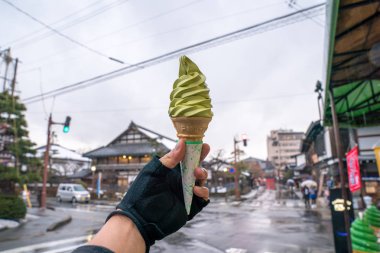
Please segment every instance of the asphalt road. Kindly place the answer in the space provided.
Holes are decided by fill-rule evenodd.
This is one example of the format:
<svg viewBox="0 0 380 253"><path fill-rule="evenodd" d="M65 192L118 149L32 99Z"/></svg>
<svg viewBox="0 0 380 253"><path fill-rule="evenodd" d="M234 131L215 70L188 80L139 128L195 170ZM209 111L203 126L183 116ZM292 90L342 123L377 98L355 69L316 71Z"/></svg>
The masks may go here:
<svg viewBox="0 0 380 253"><path fill-rule="evenodd" d="M275 193L267 190L255 199L251 199L241 203L235 202L225 202L221 199L216 199L196 217L179 231L161 241L157 242L151 249L151 253L168 252L188 252L219 253L223 252L238 253L250 252L255 253L284 253L288 252L297 253L334 253L331 226L327 210L305 210L300 200L275 200ZM70 252L75 248L89 240L94 233L101 227L107 214L112 210L114 206L90 205L84 205L80 204L73 206L67 202L57 206L55 211L49 211L49 215L44 217L42 213L34 213L30 216L30 221L19 228L0 232L0 252L12 253L31 252L57 253L62 252ZM72 223L51 232L45 230L54 219L54 214L72 215Z"/></svg>

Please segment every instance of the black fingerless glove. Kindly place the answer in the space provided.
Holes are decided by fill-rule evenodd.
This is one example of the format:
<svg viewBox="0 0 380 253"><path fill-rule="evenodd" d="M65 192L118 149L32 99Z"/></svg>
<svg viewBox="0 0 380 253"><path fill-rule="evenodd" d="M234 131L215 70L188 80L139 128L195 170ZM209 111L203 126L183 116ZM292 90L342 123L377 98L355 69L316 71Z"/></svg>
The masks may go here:
<svg viewBox="0 0 380 253"><path fill-rule="evenodd" d="M181 174L179 165L172 169L165 167L160 161L158 157L154 157L143 169L139 174L123 199L117 206L117 210L112 212L107 218L107 220L116 214L124 215L130 218L135 224L145 241L147 252L149 251L149 247L154 244L155 240L159 240L172 233L178 230L190 220L206 206L209 202L195 195L193 197L190 213L188 216L185 209L183 193Z"/></svg>

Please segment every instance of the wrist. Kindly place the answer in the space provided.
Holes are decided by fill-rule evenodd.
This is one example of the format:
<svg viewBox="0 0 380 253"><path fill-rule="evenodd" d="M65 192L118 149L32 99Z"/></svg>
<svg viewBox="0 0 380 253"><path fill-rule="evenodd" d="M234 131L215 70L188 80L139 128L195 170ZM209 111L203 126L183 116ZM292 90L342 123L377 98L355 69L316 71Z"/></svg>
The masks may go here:
<svg viewBox="0 0 380 253"><path fill-rule="evenodd" d="M115 214L111 217L94 238L89 244L92 245L101 246L109 249L115 252L128 252L145 253L146 248L145 246L145 242L139 231L133 221L127 217L122 215Z"/></svg>

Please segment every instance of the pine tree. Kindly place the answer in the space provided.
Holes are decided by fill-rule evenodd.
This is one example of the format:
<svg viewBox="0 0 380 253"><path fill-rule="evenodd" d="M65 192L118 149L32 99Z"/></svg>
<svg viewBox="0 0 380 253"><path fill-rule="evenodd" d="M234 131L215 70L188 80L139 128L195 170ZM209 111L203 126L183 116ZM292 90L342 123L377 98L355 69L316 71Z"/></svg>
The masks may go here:
<svg viewBox="0 0 380 253"><path fill-rule="evenodd" d="M40 181L41 164L40 160L35 157L34 143L30 141L25 116L26 106L22 103L21 103L18 96L13 96L7 91L0 93L0 194L13 195L16 193L15 188L16 183L22 184L30 182ZM22 166L27 167L27 173L21 173Z"/></svg>

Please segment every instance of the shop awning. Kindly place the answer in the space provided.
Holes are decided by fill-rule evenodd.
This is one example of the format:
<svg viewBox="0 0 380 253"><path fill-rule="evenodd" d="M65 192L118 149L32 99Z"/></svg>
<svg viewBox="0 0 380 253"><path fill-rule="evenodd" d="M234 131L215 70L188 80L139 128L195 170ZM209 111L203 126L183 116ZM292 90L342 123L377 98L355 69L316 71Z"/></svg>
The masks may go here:
<svg viewBox="0 0 380 253"><path fill-rule="evenodd" d="M325 125L332 125L331 103L328 91L332 88L339 123L341 127L359 127L375 125L380 125L380 1L359 0L329 0L327 6L326 55L325 62L327 66L325 76L326 92L325 97L324 120Z"/></svg>

